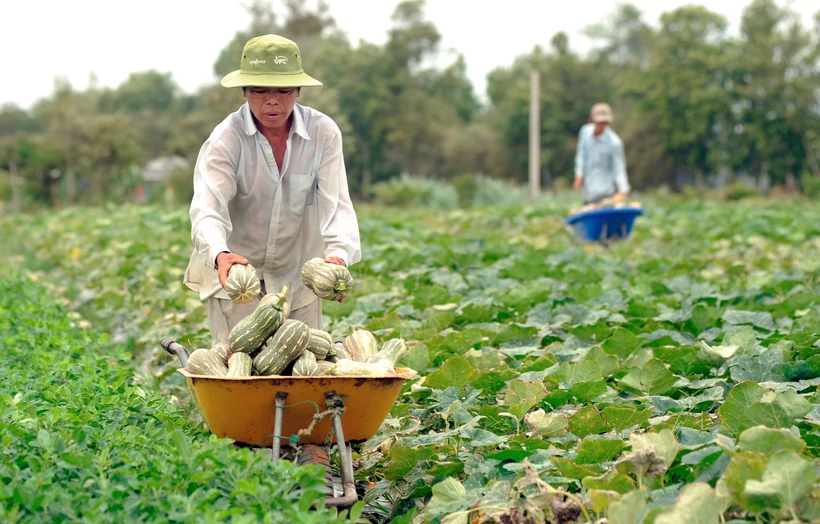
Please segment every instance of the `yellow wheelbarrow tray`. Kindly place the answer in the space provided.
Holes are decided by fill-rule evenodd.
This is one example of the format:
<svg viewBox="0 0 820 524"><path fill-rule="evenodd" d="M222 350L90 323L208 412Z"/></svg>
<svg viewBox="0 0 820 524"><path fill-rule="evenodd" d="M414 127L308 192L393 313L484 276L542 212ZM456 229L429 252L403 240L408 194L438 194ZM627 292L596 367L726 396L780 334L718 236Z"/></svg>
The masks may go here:
<svg viewBox="0 0 820 524"><path fill-rule="evenodd" d="M388 414L406 380L416 376L416 371L406 368L396 368L396 375L358 377L332 376L293 377L287 376L259 376L240 378L193 375L184 368L176 370L185 377L188 388L204 421L212 433L221 438L227 437L241 444L270 448L275 442L274 436L289 439L310 426L316 414L326 410L327 392L337 395L344 404L343 422L345 442L365 441L374 435ZM298 436L298 444L324 444L332 426L330 417L326 417L316 423L309 435ZM276 395L285 396L284 413L281 429L274 432Z"/></svg>

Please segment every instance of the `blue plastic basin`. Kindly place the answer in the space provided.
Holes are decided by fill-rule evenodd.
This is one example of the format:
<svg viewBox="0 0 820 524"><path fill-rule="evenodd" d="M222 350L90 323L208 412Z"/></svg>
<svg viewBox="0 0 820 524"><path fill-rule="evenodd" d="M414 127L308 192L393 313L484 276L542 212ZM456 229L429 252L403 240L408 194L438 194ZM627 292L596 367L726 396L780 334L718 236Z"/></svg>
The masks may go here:
<svg viewBox="0 0 820 524"><path fill-rule="evenodd" d="M571 215L565 220L566 224L574 228L577 235L584 240L597 241L611 239L622 239L628 237L631 232L635 218L643 213L643 208L622 207L624 208L604 208L581 212Z"/></svg>

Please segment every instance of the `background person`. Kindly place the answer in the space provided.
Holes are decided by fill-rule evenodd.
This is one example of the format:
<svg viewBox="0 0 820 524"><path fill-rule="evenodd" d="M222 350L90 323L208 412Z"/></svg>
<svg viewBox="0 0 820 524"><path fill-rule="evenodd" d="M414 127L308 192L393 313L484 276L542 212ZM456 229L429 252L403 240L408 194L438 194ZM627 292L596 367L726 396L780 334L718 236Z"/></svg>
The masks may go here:
<svg viewBox="0 0 820 524"><path fill-rule="evenodd" d="M604 103L597 103L591 109L589 120L580 130L575 160L575 178L573 187L576 192L581 192L584 205L601 203L610 198L615 202L624 202L630 190L626 168L624 146L618 135L609 126L614 120L610 106Z"/></svg>

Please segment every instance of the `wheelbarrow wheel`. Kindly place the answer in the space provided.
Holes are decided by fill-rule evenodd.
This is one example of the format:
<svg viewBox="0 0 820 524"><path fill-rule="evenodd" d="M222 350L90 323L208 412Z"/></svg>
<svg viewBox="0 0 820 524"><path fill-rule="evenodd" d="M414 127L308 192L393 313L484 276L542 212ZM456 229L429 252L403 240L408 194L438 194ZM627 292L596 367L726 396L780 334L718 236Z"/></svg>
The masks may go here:
<svg viewBox="0 0 820 524"><path fill-rule="evenodd" d="M308 465L319 465L323 467L325 471L324 476L325 482L332 494L334 491L334 479L329 456L322 447L315 445L304 445L298 457L297 463L299 466Z"/></svg>

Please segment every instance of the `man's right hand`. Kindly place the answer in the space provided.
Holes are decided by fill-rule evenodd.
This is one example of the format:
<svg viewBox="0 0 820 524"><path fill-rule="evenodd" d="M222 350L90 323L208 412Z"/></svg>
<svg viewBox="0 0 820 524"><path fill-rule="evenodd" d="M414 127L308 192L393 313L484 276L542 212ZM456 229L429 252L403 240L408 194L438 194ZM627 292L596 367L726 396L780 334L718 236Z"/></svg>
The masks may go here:
<svg viewBox="0 0 820 524"><path fill-rule="evenodd" d="M574 179L573 186L574 191L579 192L580 192L583 184L583 177L581 176L582 177L577 177Z"/></svg>
<svg viewBox="0 0 820 524"><path fill-rule="evenodd" d="M244 257L235 253L227 252L222 252L217 255L215 262L218 269L218 275L221 286L224 288L226 283L227 278L230 267L235 264L241 264L246 265L250 262Z"/></svg>

